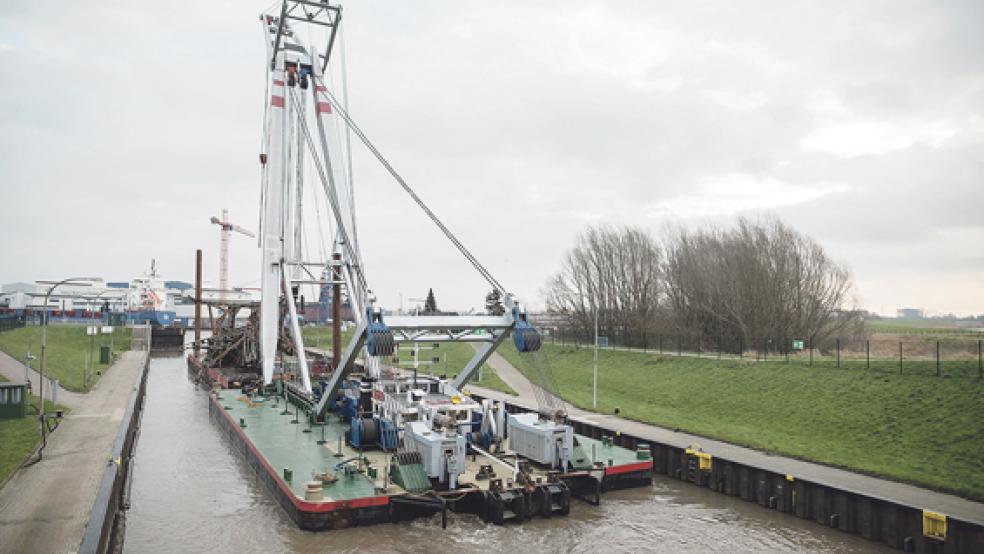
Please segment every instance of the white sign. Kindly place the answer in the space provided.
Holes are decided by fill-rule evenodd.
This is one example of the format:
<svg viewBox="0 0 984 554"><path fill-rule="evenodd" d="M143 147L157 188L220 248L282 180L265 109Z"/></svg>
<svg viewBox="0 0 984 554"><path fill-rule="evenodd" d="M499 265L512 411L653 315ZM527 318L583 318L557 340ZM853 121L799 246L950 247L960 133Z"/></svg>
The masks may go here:
<svg viewBox="0 0 984 554"><path fill-rule="evenodd" d="M97 334L97 328L94 326L88 326L87 329L87 335L92 336Z"/></svg>
<svg viewBox="0 0 984 554"><path fill-rule="evenodd" d="M598 342L597 346L601 348L605 348L609 347L609 337L605 336L598 336L597 338L597 342Z"/></svg>
<svg viewBox="0 0 984 554"><path fill-rule="evenodd" d="M113 327L111 326L102 326L101 329L101 333L104 334L112 334L113 332Z"/></svg>

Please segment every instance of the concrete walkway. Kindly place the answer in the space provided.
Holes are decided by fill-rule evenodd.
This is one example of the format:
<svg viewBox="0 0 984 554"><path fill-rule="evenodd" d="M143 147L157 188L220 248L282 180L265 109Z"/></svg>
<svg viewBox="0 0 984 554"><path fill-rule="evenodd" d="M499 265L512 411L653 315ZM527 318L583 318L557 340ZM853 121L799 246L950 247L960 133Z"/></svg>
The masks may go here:
<svg viewBox="0 0 984 554"><path fill-rule="evenodd" d="M493 352L486 361L486 364L494 370L500 379L508 385L516 394L520 398L534 403L536 396L533 390L533 384L503 357L497 352Z"/></svg>
<svg viewBox="0 0 984 554"><path fill-rule="evenodd" d="M138 373L145 360L145 352L131 351L123 354L119 360L105 371L93 389L87 394L71 394L66 391L58 400L71 408L71 412L48 439L42 461L29 467L20 469L0 491L0 552L38 552L55 553L76 552L79 548L92 507L118 431ZM18 368L11 368L8 360L0 359L0 371L11 380L23 381L23 365L17 362ZM20 372L13 376L7 374L8 369Z"/></svg>
<svg viewBox="0 0 984 554"><path fill-rule="evenodd" d="M869 476L827 466L771 454L699 436L629 420L612 415L599 414L568 405L568 414L574 419L657 443L665 444L683 449L695 444L714 456L821 484L858 493L904 505L940 512L967 522L984 525L984 504L910 485ZM497 373L519 396L514 396L471 384L466 387L485 398L505 401L536 411L538 406L530 381L498 353L494 353L487 362Z"/></svg>

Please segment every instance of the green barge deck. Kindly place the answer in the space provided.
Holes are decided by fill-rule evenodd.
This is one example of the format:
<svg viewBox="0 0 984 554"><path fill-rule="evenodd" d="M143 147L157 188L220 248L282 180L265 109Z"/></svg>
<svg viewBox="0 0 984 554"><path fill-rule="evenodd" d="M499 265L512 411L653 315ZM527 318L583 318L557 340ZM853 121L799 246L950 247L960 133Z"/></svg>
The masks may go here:
<svg viewBox="0 0 984 554"><path fill-rule="evenodd" d="M344 440L350 425L331 415L324 424L311 423L302 410L280 397L271 396L251 398L238 389L219 389L211 394L209 405L211 418L226 434L295 523L305 530L324 530L396 521L450 511L474 513L491 522L523 521L535 515L567 514L571 497L597 503L603 490L648 484L652 476L652 460L634 451L613 445L612 441L576 435L579 457L594 457L589 469L560 474L532 467L530 483L516 483L504 476L498 479L479 474L490 461L478 455L468 455L468 470L460 476L457 490L407 491L391 478L394 454L379 450L356 451ZM502 472L502 465L491 464L496 471Z"/></svg>

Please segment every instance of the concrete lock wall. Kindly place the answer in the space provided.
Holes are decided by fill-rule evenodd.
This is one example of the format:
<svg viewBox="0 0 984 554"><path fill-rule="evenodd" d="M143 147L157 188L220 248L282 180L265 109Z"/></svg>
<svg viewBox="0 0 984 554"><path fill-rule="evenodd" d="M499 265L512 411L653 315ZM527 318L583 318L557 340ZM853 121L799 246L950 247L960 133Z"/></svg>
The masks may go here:
<svg viewBox="0 0 984 554"><path fill-rule="evenodd" d="M570 422L577 434L597 439L603 436L612 436L617 445L634 449L640 442L649 444L654 464L653 472L701 486L803 519L811 519L819 524L862 536L908 552L940 554L984 553L984 526L950 517L946 521L946 539L942 540L923 536L923 509L869 496L861 492L838 488L774 472L735 460L713 457L710 470L693 470L694 455L679 447L645 439L573 418ZM508 413L527 412L527 408L506 402Z"/></svg>
<svg viewBox="0 0 984 554"><path fill-rule="evenodd" d="M125 510L129 508L129 491L132 474L132 457L139 430L145 400L147 372L150 360L149 351L145 350L143 362L137 376L113 446L111 458L105 470L100 485L79 550L80 554L101 554L112 550L121 550L125 528Z"/></svg>

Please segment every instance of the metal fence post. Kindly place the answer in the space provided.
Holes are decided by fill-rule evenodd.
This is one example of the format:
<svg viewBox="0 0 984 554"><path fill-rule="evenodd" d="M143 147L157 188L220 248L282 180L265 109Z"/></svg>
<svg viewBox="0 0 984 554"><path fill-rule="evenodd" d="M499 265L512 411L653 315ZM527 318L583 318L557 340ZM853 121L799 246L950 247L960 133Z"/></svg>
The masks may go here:
<svg viewBox="0 0 984 554"><path fill-rule="evenodd" d="M903 343L901 340L899 343L899 371L900 375L902 374L903 370Z"/></svg>
<svg viewBox="0 0 984 554"><path fill-rule="evenodd" d="M809 365L811 368L813 364L814 344L815 337L812 337L808 340L810 340L809 347Z"/></svg>
<svg viewBox="0 0 984 554"><path fill-rule="evenodd" d="M682 336L678 335L678 345L677 343L678 349L678 356L682 356Z"/></svg>
<svg viewBox="0 0 984 554"><path fill-rule="evenodd" d="M739 360L743 359L743 353L744 349L743 344L743 336L739 338Z"/></svg>
<svg viewBox="0 0 984 554"><path fill-rule="evenodd" d="M701 356L702 345L701 344L701 337L702 336L698 335L697 340L697 357L700 358Z"/></svg>
<svg viewBox="0 0 984 554"><path fill-rule="evenodd" d="M836 367L839 368L841 367L840 361L841 347L841 339L837 337L836 342Z"/></svg>
<svg viewBox="0 0 984 554"><path fill-rule="evenodd" d="M866 369L870 369L870 340L866 340Z"/></svg>
<svg viewBox="0 0 984 554"><path fill-rule="evenodd" d="M662 334L658 334L658 346L659 354L663 355L663 339Z"/></svg>
<svg viewBox="0 0 984 554"><path fill-rule="evenodd" d="M982 340L978 339L978 358L979 374L979 378L984 378L984 363L982 363Z"/></svg>
<svg viewBox="0 0 984 554"><path fill-rule="evenodd" d="M938 339L936 342L936 372L937 376L940 376L940 342Z"/></svg>

